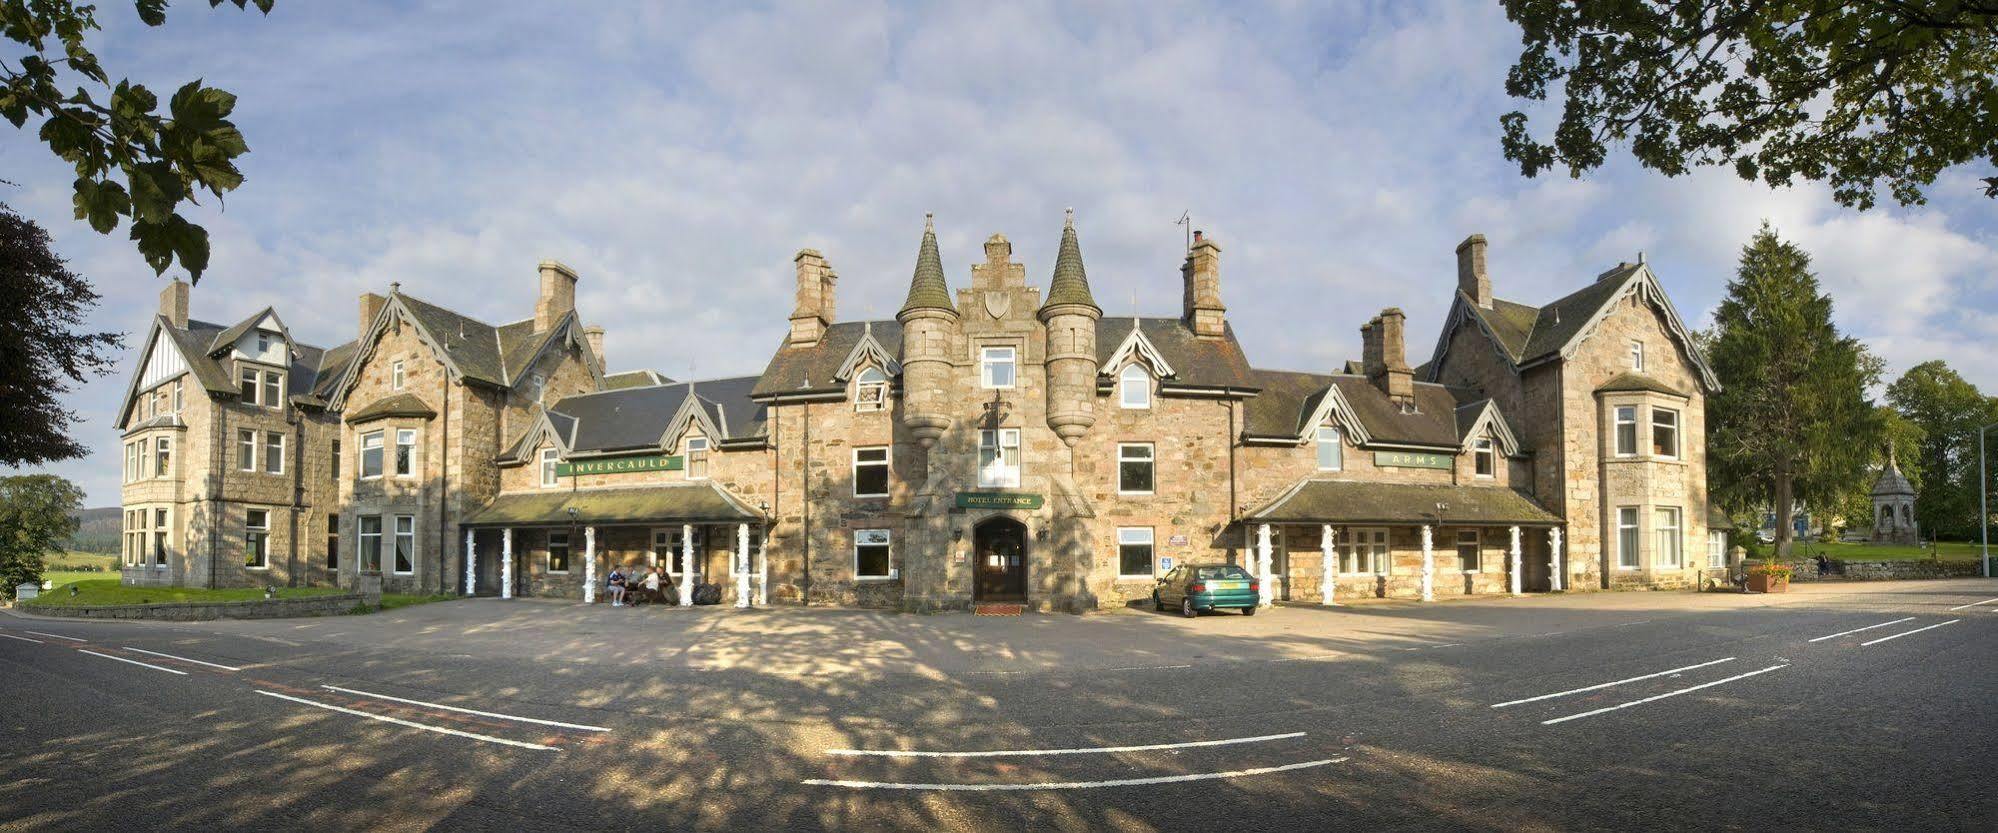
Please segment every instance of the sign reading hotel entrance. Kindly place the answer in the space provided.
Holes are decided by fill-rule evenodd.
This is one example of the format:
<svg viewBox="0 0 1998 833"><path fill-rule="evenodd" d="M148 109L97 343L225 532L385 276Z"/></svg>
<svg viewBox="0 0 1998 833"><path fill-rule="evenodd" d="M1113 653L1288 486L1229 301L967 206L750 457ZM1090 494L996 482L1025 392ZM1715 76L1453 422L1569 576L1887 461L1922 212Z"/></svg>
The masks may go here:
<svg viewBox="0 0 1998 833"><path fill-rule="evenodd" d="M1041 508L1044 503L1044 498L1041 494L1027 493L985 492L958 492L955 498L955 505L959 508L973 509L1018 509L1033 510Z"/></svg>
<svg viewBox="0 0 1998 833"><path fill-rule="evenodd" d="M1378 451L1374 454L1376 467L1399 467L1449 470L1454 467L1454 460L1450 455L1434 453L1412 452Z"/></svg>
<svg viewBox="0 0 1998 833"><path fill-rule="evenodd" d="M564 477L584 475L628 473L669 470L682 470L684 462L683 457L676 455L638 455L557 463L557 475Z"/></svg>

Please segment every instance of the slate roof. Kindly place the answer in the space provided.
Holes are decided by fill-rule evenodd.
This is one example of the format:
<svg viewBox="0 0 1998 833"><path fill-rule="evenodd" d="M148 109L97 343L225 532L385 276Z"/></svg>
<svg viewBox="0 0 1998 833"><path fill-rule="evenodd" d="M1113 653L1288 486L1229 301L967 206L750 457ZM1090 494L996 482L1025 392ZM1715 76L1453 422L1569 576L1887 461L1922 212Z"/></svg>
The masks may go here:
<svg viewBox="0 0 1998 833"><path fill-rule="evenodd" d="M1615 376L1596 388L1596 392L1655 392L1683 398L1691 398L1688 393L1652 376L1633 371L1626 371Z"/></svg>
<svg viewBox="0 0 1998 833"><path fill-rule="evenodd" d="M1466 302L1466 308L1479 317L1498 339L1515 364L1527 364L1557 353L1582 330L1602 307L1614 298L1628 278L1640 268L1638 264L1621 264L1586 286L1541 308L1502 299L1494 299L1492 308L1485 309Z"/></svg>
<svg viewBox="0 0 1998 833"><path fill-rule="evenodd" d="M782 395L844 392L844 383L833 379L862 337L871 330L872 336L890 356L901 355L902 326L898 321L889 321L831 323L818 343L807 347L781 344L754 385L751 395L759 398Z"/></svg>
<svg viewBox="0 0 1998 833"><path fill-rule="evenodd" d="M461 523L467 526L525 525L567 525L573 523L741 522L762 520L762 516L752 508L732 499L710 481L684 484L658 484L636 487L601 489L560 489L501 495L489 503L467 514Z"/></svg>
<svg viewBox="0 0 1998 833"><path fill-rule="evenodd" d="M1891 457L1871 490L1870 496L1878 497L1885 496L1915 496L1916 492L1911 483L1899 469L1896 461Z"/></svg>
<svg viewBox="0 0 1998 833"><path fill-rule="evenodd" d="M671 383L673 380L653 370L635 370L605 375L605 387L610 390L666 384Z"/></svg>
<svg viewBox="0 0 1998 833"><path fill-rule="evenodd" d="M1722 509L1710 503L1707 510L1707 525L1710 530L1734 530L1735 526L1732 521Z"/></svg>
<svg viewBox="0 0 1998 833"><path fill-rule="evenodd" d="M357 424L379 419L395 417L413 417L428 419L435 417L437 412L412 394L404 393L383 398L345 417L345 421L350 424Z"/></svg>
<svg viewBox="0 0 1998 833"><path fill-rule="evenodd" d="M1140 331L1177 373L1162 383L1167 389L1174 386L1252 390L1258 386L1258 381L1235 335L1232 325L1226 325L1222 339L1200 339L1179 317L1138 317L1123 316L1100 318L1097 323L1098 366L1106 365L1129 334L1135 319Z"/></svg>
<svg viewBox="0 0 1998 833"><path fill-rule="evenodd" d="M1265 506L1248 514L1249 520L1294 523L1485 525L1559 525L1560 519L1522 492L1506 487L1385 483L1377 481L1353 481L1310 478L1302 481Z"/></svg>
<svg viewBox="0 0 1998 833"><path fill-rule="evenodd" d="M1413 383L1417 413L1405 413L1365 376L1344 374L1318 374L1289 371L1255 370L1255 386L1262 390L1245 405L1244 434L1251 437L1296 438L1305 428L1305 422L1315 415L1330 389L1336 387L1366 431L1370 442L1456 448L1461 445L1463 434L1482 407L1483 400L1468 391L1425 382Z"/></svg>
<svg viewBox="0 0 1998 833"><path fill-rule="evenodd" d="M740 377L687 383L683 382L611 390L566 397L546 409L552 422L569 440L571 454L588 454L656 448L686 403L690 387L698 407L723 434L717 442L761 439L766 435L767 408L749 398L758 377ZM517 460L520 449L516 448L507 455Z"/></svg>
<svg viewBox="0 0 1998 833"><path fill-rule="evenodd" d="M1086 274L1071 213L1065 225L1059 245L1057 258L1049 288L1049 292L1043 308L1061 305L1081 305L1097 308L1087 282Z"/></svg>
<svg viewBox="0 0 1998 833"><path fill-rule="evenodd" d="M511 382L506 372L505 355L498 329L483 322L405 294L396 293L395 297L402 302L423 329L439 342L466 378L497 386L506 386ZM527 325L531 331L532 324L530 320Z"/></svg>
<svg viewBox="0 0 1998 833"><path fill-rule="evenodd" d="M185 328L174 327L163 317L155 317L156 325L179 349L195 382L211 394L232 395L239 394L232 359L213 355L214 350L234 343L270 310L266 308L231 326L191 319ZM353 354L354 342L329 349L294 341L292 345L295 354L286 377L287 397L300 399L302 404L323 407L325 394ZM135 389L128 393L125 408L130 409ZM139 381L135 375L133 385Z"/></svg>
<svg viewBox="0 0 1998 833"><path fill-rule="evenodd" d="M942 266L932 222L926 217L924 234L919 245L919 251L908 294L900 312L907 312L919 309L937 309L955 311Z"/></svg>

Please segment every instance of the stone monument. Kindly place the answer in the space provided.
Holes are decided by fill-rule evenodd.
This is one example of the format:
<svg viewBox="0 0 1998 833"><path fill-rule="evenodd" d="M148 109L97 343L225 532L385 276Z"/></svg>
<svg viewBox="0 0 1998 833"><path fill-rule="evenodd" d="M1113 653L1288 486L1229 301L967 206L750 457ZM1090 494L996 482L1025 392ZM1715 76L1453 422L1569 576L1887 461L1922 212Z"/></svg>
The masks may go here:
<svg viewBox="0 0 1998 833"><path fill-rule="evenodd" d="M1885 466L1870 493L1874 519L1873 531L1870 540L1874 544L1918 545L1919 531L1913 515L1916 496L1916 490L1898 468L1894 447L1890 442Z"/></svg>

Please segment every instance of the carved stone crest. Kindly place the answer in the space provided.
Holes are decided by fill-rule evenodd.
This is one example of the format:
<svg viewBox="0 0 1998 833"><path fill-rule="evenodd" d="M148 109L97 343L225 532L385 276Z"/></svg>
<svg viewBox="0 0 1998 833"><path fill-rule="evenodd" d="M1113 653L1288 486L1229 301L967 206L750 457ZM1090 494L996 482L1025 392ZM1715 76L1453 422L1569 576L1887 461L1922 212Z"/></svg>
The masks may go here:
<svg viewBox="0 0 1998 833"><path fill-rule="evenodd" d="M988 291L983 294L983 306L990 316L995 319L1004 318L1010 308L1011 294L1003 291Z"/></svg>

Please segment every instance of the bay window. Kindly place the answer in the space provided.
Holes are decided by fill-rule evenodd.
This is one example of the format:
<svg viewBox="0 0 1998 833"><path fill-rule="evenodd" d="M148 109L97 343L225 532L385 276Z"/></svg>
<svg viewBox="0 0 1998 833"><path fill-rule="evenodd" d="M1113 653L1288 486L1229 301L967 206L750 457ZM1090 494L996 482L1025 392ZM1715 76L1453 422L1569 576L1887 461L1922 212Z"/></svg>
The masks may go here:
<svg viewBox="0 0 1998 833"><path fill-rule="evenodd" d="M363 572L377 573L381 572L383 530L381 516L361 516L357 518L358 530L358 569Z"/></svg>
<svg viewBox="0 0 1998 833"><path fill-rule="evenodd" d="M360 475L363 479L379 478L383 475L384 434L380 431L366 433L361 436ZM376 534L379 539L379 518L376 522Z"/></svg>
<svg viewBox="0 0 1998 833"><path fill-rule="evenodd" d="M1617 511L1617 545L1618 565L1619 569L1634 570L1640 566L1639 548L1639 509L1635 507L1619 507Z"/></svg>
<svg viewBox="0 0 1998 833"><path fill-rule="evenodd" d="M400 515L394 517L394 573L399 574L410 574L414 572L415 539L414 516Z"/></svg>
<svg viewBox="0 0 1998 833"><path fill-rule="evenodd" d="M1665 458L1677 458L1679 454L1679 413L1674 410L1655 407L1651 409L1653 456Z"/></svg>
<svg viewBox="0 0 1998 833"><path fill-rule="evenodd" d="M1618 406L1614 412L1614 430L1615 454L1620 457L1637 455L1637 427L1636 406Z"/></svg>
<svg viewBox="0 0 1998 833"><path fill-rule="evenodd" d="M414 459L416 454L416 431L412 429L397 429L395 440L395 476L400 477L413 477L415 473Z"/></svg>
<svg viewBox="0 0 1998 833"><path fill-rule="evenodd" d="M1679 568L1682 564L1682 552L1683 542L1680 525L1681 509L1674 507L1657 507L1654 513L1654 535L1655 543L1653 564L1657 568Z"/></svg>

